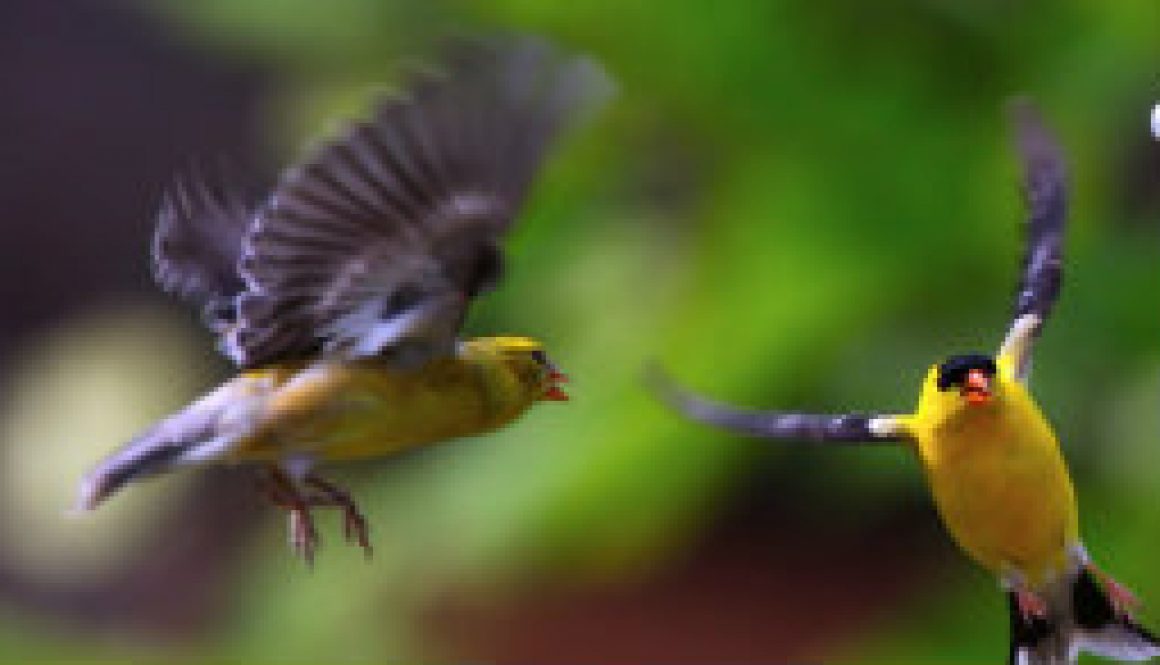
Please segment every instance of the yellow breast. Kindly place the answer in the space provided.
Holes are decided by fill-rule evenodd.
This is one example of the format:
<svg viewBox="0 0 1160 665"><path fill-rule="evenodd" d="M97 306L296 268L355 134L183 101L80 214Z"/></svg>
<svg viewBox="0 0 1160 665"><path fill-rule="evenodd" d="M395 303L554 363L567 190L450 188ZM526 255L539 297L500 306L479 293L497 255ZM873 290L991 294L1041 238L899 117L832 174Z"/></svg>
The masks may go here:
<svg viewBox="0 0 1160 665"><path fill-rule="evenodd" d="M303 454L321 460L339 460L386 455L422 444L484 432L511 421L530 405L518 388L517 378L499 364L485 366L451 357L434 361L417 370L401 371L372 360L343 363L322 363L305 368L282 379L266 400L261 421L236 449L235 458L241 460L279 459L291 454Z"/></svg>
<svg viewBox="0 0 1160 665"><path fill-rule="evenodd" d="M1078 542L1078 524L1074 490L1054 433L1022 385L1001 375L991 404L950 409L939 397L927 398L926 391L911 424L937 509L955 541L974 559L1000 576L1016 572L1033 585L1039 585L1064 566L1070 548Z"/></svg>

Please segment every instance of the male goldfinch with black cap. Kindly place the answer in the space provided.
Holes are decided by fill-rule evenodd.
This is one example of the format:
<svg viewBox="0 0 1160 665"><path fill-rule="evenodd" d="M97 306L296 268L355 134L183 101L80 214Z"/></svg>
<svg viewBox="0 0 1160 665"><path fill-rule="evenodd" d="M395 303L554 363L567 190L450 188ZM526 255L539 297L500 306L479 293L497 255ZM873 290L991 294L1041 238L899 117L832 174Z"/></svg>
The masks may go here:
<svg viewBox="0 0 1160 665"><path fill-rule="evenodd" d="M224 352L238 365L241 374L159 423L99 464L82 482L78 506L89 510L130 482L183 467L251 462L260 464L266 496L289 513L292 548L310 563L319 540L310 511L321 506L343 511L347 538L370 550L365 520L348 493L313 473L317 463L384 456L421 445L486 432L508 424L537 402L567 400L560 384L564 379L534 338L506 336L460 340L459 329L472 299L497 283L503 268L502 244L552 143L611 88L599 67L586 58L563 56L538 40L520 38L507 45L477 43L454 49L443 70L412 74L400 94L380 102L369 119L353 123L284 172L266 201L251 208L232 193L197 182L178 183L163 205L154 241L154 271L161 286L202 306Z"/></svg>
<svg viewBox="0 0 1160 665"><path fill-rule="evenodd" d="M1062 248L1066 210L1066 173L1058 146L1028 103L1013 106L1029 214L1026 226L1026 248L1012 326L996 354L955 355L929 368L914 412L906 415L874 414L829 415L741 410L706 400L677 387L659 375L654 377L660 394L686 416L711 425L757 437L825 443L900 442L908 444L921 460L938 512L954 540L969 556L995 574L1008 594L1012 624L1011 663L1040 665L1073 662L1081 650L1120 660L1144 660L1160 655L1160 641L1132 618L1133 596L1094 565L1080 537L1075 492L1054 431L1027 390L1032 348L1058 297L1062 273Z"/></svg>

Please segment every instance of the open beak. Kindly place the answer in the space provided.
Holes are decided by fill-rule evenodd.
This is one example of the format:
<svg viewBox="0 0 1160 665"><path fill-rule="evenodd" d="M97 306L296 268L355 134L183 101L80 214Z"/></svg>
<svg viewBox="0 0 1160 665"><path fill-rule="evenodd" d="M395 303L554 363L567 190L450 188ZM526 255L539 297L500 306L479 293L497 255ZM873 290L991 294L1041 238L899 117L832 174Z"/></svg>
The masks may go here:
<svg viewBox="0 0 1160 665"><path fill-rule="evenodd" d="M981 370L975 369L968 372L962 391L969 404L974 405L980 405L988 403L992 399L991 382L990 377Z"/></svg>
<svg viewBox="0 0 1160 665"><path fill-rule="evenodd" d="M569 396L564 391L559 384L568 382L568 378L565 374L557 369L551 368L547 377L550 381L549 386L543 395L543 399L549 401L569 401Z"/></svg>

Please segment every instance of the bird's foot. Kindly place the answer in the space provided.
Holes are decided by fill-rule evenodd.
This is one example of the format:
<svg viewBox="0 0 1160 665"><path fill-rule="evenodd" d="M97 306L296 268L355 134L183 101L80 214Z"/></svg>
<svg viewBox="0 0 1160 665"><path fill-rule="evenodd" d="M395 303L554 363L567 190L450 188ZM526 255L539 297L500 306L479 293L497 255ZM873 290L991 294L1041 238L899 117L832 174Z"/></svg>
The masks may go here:
<svg viewBox="0 0 1160 665"><path fill-rule="evenodd" d="M347 541L360 547L368 559L372 554L367 521L348 492L313 474L306 474L297 482L277 466L270 465L264 469L260 490L271 503L288 512L290 546L308 565L312 565L315 553L321 542L311 512L311 508L330 507L341 509L343 515L344 533Z"/></svg>
<svg viewBox="0 0 1160 665"><path fill-rule="evenodd" d="M268 501L277 507L287 511L288 519L288 538L291 549L310 566L313 566L314 556L321 541L310 511L311 502L297 490L292 480L279 469L272 466L267 468L258 489Z"/></svg>
<svg viewBox="0 0 1160 665"><path fill-rule="evenodd" d="M290 547L309 567L313 566L315 553L321 541L314 525L312 516L307 505L299 508L290 508L288 514Z"/></svg>
<svg viewBox="0 0 1160 665"><path fill-rule="evenodd" d="M348 492L313 474L309 474L303 480L305 485L316 492L310 496L314 506L327 506L339 508L343 514L344 534L347 542L358 545L363 551L366 557L370 558L374 552L369 539L367 521Z"/></svg>
<svg viewBox="0 0 1160 665"><path fill-rule="evenodd" d="M1100 583L1112 604L1114 610L1122 617L1130 618L1134 610L1138 609L1141 603L1132 591L1089 562L1087 566Z"/></svg>
<svg viewBox="0 0 1160 665"><path fill-rule="evenodd" d="M1017 606L1020 613L1024 619L1030 622L1036 620L1045 620L1048 615L1048 608L1047 604L1041 597L1034 593L1025 589L1018 589L1014 591Z"/></svg>

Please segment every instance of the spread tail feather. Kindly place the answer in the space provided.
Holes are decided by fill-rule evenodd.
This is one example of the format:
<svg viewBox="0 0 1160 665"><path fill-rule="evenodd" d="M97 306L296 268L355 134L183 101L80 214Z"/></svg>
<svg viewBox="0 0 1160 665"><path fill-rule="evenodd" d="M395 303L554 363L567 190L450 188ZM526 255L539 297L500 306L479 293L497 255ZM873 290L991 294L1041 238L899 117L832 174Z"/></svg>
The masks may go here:
<svg viewBox="0 0 1160 665"><path fill-rule="evenodd" d="M1119 661L1143 661L1160 655L1160 639L1117 608L1104 588L1088 566L1082 566L1067 586L1045 597L1050 609L1046 618L1027 618L1020 611L1013 592L1009 593L1011 624L1010 662L1014 665L1061 665L1074 663L1080 650Z"/></svg>
<svg viewBox="0 0 1160 665"><path fill-rule="evenodd" d="M119 489L130 482L166 471L183 455L188 446L167 436L167 421L153 428L104 459L82 479L77 502L77 510L92 510Z"/></svg>
<svg viewBox="0 0 1160 665"><path fill-rule="evenodd" d="M232 384L226 384L180 412L165 419L100 462L81 482L76 508L81 511L93 509L125 485L144 478L166 472L176 467L213 461L227 454L239 437L237 428L231 429L233 433L221 431L222 419L232 410L236 413L240 407L234 406L237 391ZM242 392L253 388L247 384Z"/></svg>

